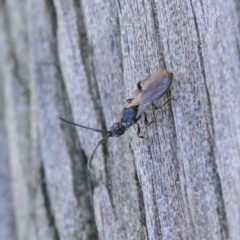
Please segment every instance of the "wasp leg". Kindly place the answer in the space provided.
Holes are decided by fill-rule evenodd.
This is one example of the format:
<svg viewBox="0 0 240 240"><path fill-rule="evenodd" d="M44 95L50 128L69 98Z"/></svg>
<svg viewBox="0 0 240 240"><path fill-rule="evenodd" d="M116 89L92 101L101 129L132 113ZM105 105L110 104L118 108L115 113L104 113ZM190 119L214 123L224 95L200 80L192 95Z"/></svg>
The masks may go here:
<svg viewBox="0 0 240 240"><path fill-rule="evenodd" d="M132 98L130 99L126 99L127 104L128 103L132 103L130 102L134 99Z"/></svg>
<svg viewBox="0 0 240 240"><path fill-rule="evenodd" d="M170 96L171 97L168 97L162 105L161 108L171 100L176 100L174 98Z"/></svg>
<svg viewBox="0 0 240 240"><path fill-rule="evenodd" d="M147 140L148 140L148 138L140 135L140 127L138 122L137 124L137 135L139 138L143 138Z"/></svg>
<svg viewBox="0 0 240 240"><path fill-rule="evenodd" d="M155 110L159 108L152 102L151 105Z"/></svg>
<svg viewBox="0 0 240 240"><path fill-rule="evenodd" d="M165 101L160 107L161 109L164 105L165 105L171 100L176 100L174 98L170 96L171 97L168 97ZM155 110L159 108L159 107L157 107L154 103L150 104L153 106Z"/></svg>
<svg viewBox="0 0 240 240"><path fill-rule="evenodd" d="M152 120L151 122L148 121L146 112L143 113L144 117L144 124L148 126L149 125L153 123L154 122L156 121Z"/></svg>

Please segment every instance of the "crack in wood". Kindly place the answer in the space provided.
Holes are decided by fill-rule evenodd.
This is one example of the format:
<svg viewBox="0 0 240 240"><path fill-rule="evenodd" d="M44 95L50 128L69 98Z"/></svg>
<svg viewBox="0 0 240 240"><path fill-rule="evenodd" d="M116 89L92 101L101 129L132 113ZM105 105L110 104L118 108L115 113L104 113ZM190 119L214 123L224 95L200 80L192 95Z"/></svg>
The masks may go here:
<svg viewBox="0 0 240 240"><path fill-rule="evenodd" d="M117 0L118 6L120 13L122 13L122 10L120 0Z"/></svg>
<svg viewBox="0 0 240 240"><path fill-rule="evenodd" d="M158 17L157 8L156 4L154 0L151 0L150 2L152 9L151 8L152 12L153 24L154 26L156 39L158 43L159 51L159 55L161 55L161 58L165 66L164 54L163 47L162 41L161 43L160 31L158 21Z"/></svg>
<svg viewBox="0 0 240 240"><path fill-rule="evenodd" d="M88 160L79 140L76 128L65 124L60 123L63 129L68 152L72 161L72 165L73 187L75 196L78 202L79 206L86 205L85 210L88 215L86 224L88 224L90 229L89 236L90 239L97 239L97 232L96 225L94 217L93 200L93 187L91 183L91 177L87 167L87 162ZM57 91L58 101L65 111L65 115L67 115L72 122L73 116L71 107L62 77L57 78L60 79L59 83L61 90Z"/></svg>
<svg viewBox="0 0 240 240"><path fill-rule="evenodd" d="M5 1L6 0L0 0L0 7L1 11L2 11L6 10L4 9L6 4Z"/></svg>
<svg viewBox="0 0 240 240"><path fill-rule="evenodd" d="M81 1L77 1L75 0L76 9L78 9L78 17L79 45L82 61L83 63L85 72L87 76L88 89L93 102L94 107L97 117L98 122L100 122L102 130L107 130L106 125L106 123L103 111L98 84L96 77L94 64L93 59L94 54L93 49L90 44L88 38L86 24L85 26L84 14ZM107 143L105 142L100 146L102 146L102 150L104 158L105 164L105 168L106 176L110 176L109 175L107 165L107 161L109 153L108 152ZM107 180L111 178L107 177Z"/></svg>
<svg viewBox="0 0 240 240"><path fill-rule="evenodd" d="M206 76L204 64L204 61L201 49L201 42L200 31L198 26L197 19L192 0L190 0L190 3L192 11L195 26L198 40L198 53L201 67L201 71L203 78L206 91L207 98L209 109L209 118L210 122L208 125L208 129L207 127L209 137L208 139L210 147L211 156L210 159L209 164L211 164L212 169L215 176L216 181L215 191L219 201L219 205L217 208L219 219L220 225L221 227L222 239L228 239L229 234L228 231L227 223L227 219L224 200L223 195L220 177L218 173L216 160L215 157L215 139L214 124L212 112L212 107L209 90L208 89L206 81Z"/></svg>
<svg viewBox="0 0 240 240"><path fill-rule="evenodd" d="M76 128L69 126L65 124L61 124L64 134L68 152L72 161L73 188L76 199L79 205L86 205L85 210L88 216L85 215L87 221L86 223L89 227L87 233L89 239L98 239L97 229L94 216L93 201L93 189L91 185L91 181L89 173L87 167L87 157L84 151L81 146L80 140L79 140ZM65 111L64 115L68 116L71 121L73 121L73 116L72 109L66 89L59 61L59 57L57 48L55 48L55 63L57 70L58 77L57 86L58 91L56 93L57 102L62 104L57 105L59 112L63 112L59 109L61 105L61 108ZM51 14L53 26L53 34L57 43L57 17L54 5L52 1L51 2L47 1L49 5L49 11L51 11ZM90 193L92 194L87 194L87 192Z"/></svg>
<svg viewBox="0 0 240 240"><path fill-rule="evenodd" d="M138 208L140 215L140 225L146 229L146 235L147 239L149 239L147 226L146 222L145 205L144 198L140 181L138 176L136 164L136 160L134 154L131 144L129 144L129 148L131 152L133 157L133 161L134 169L135 173L134 173L136 185L138 200Z"/></svg>
<svg viewBox="0 0 240 240"><path fill-rule="evenodd" d="M20 73L19 60L17 56L15 43L11 32L11 25L10 20L7 13L6 15L5 13L5 19L4 24L5 22L6 35L8 42L9 46L8 51L8 61L12 62L12 67L13 65L12 72L12 73L19 85L18 87L20 91L20 92L24 97L26 101L27 105L31 106L30 105L30 90L28 84L28 80L23 77ZM28 120L29 120L30 123L30 117Z"/></svg>
<svg viewBox="0 0 240 240"><path fill-rule="evenodd" d="M156 199L156 192L153 180L153 179L152 177L152 181L153 197L152 195L155 208L153 209L155 209L154 212L155 224L156 232L158 235L159 239L162 239L162 237L161 222L159 216L158 207Z"/></svg>
<svg viewBox="0 0 240 240"><path fill-rule="evenodd" d="M44 202L44 204L48 221L49 227L51 227L53 230L53 239L56 240L60 240L60 238L59 234L58 229L55 223L55 219L54 215L52 211L51 202L50 196L49 196L47 187L46 176L43 164L41 161L40 172L41 182L41 186Z"/></svg>
<svg viewBox="0 0 240 240"><path fill-rule="evenodd" d="M85 25L84 13L81 1L75 1L76 8L79 12L78 17L78 29L80 37L79 38L79 46L84 67L87 77L88 89L93 102L94 108L97 116L97 120L101 123L101 128L107 131L105 118L103 108L101 101L100 92L96 75L94 63L94 52L92 47L89 41L86 24ZM113 209L114 209L113 198L111 188L112 184L112 180L110 171L111 169L108 162L109 158L109 154L107 144L107 142L103 142L102 146L101 144L104 160L104 164L106 176L106 182L107 180L106 186L108 190L111 203Z"/></svg>
<svg viewBox="0 0 240 240"><path fill-rule="evenodd" d="M186 213L188 210L188 218L187 225L192 231L192 236L196 236L195 224L194 224L192 212L190 208L191 207L186 207L185 209ZM185 196L186 202L185 206L190 206L190 202L187 190L187 185L186 187L187 180L185 170L186 169L182 168L182 172L184 179L184 188L183 186L184 193L186 197ZM189 234L191 234L190 230L189 232L188 230Z"/></svg>

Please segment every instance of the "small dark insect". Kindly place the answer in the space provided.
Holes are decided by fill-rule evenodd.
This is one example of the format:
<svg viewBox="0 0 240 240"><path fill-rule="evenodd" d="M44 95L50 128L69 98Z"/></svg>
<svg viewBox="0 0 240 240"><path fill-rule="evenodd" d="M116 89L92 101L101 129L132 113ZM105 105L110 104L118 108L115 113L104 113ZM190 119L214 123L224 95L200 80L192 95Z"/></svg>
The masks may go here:
<svg viewBox="0 0 240 240"><path fill-rule="evenodd" d="M97 149L107 138L112 137L118 137L124 134L127 129L131 126L136 123L138 127L137 132L138 137L143 138L146 138L140 135L140 127L138 123L137 123L140 118L144 115L144 121L146 125L150 125L153 121L149 123L147 119L145 111L149 106L154 104L154 101L163 95L169 87L171 83L172 79L172 74L167 71L165 67L163 67L155 73L148 79L143 81L147 81L142 88L141 83L142 81L138 82L137 86L139 91L135 98L131 99L127 99L128 105L123 111L120 122L114 123L109 131L102 130L88 127L69 121L59 117L59 119L67 123L83 128L91 130L102 133L106 133L105 137L99 141L92 154L88 162L88 168L91 172L91 162L95 153ZM162 106L163 106L173 97L169 97Z"/></svg>

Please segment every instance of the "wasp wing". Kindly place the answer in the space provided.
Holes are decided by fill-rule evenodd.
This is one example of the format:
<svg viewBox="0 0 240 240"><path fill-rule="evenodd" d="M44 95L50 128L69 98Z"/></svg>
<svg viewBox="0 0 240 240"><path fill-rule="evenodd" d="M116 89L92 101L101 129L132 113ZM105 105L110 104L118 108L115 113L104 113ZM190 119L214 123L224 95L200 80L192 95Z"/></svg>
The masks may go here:
<svg viewBox="0 0 240 240"><path fill-rule="evenodd" d="M133 107L137 105L139 105L139 112L139 116L143 110L143 109L147 107L162 95L164 94L169 87L171 83L172 79L172 74L167 71L166 68L161 68L161 69L151 76L146 82L142 89L134 99L129 103L128 108Z"/></svg>

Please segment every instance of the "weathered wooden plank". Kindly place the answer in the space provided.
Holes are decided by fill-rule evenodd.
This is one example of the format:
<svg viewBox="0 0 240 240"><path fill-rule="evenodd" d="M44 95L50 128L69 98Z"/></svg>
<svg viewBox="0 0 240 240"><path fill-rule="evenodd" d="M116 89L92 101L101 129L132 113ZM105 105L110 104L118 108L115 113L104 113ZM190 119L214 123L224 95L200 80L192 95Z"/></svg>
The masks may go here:
<svg viewBox="0 0 240 240"><path fill-rule="evenodd" d="M32 69L33 89L36 100L41 150L41 155L43 164L43 168L46 178L46 190L50 203L49 210L51 214L51 219L54 220L54 237L58 239L86 239L95 238L96 232L94 228L91 205L91 197L88 191L91 191L89 179L87 173L85 154L77 137L77 133L75 129L68 126L62 126L57 116L61 114L72 118L72 111L69 97L66 93L67 86L63 81L64 74L60 67L59 59L60 55L57 50L58 42L56 41L57 33L57 15L53 3L54 2L31 1L31 7L32 13L31 17L30 34L31 50L33 65ZM76 64L74 56L69 53L69 63ZM71 76L78 76L78 72L72 73ZM69 72L73 71L66 66ZM71 89L74 96L74 91Z"/></svg>
<svg viewBox="0 0 240 240"><path fill-rule="evenodd" d="M20 239L25 239L31 236L34 240L34 221L30 221L30 216L32 212L32 199L30 179L31 179L30 172L31 167L30 154L30 138L29 97L28 64L26 52L27 44L24 40L28 31L24 27L26 22L24 18L24 2L20 3L17 7L14 1L8 1L3 4L4 18L4 43L3 48L5 53L5 58L2 65L3 75L3 82L2 87L4 91L4 101L5 119L8 143L9 163L11 170L11 182L13 201L13 205L16 229L16 237Z"/></svg>
<svg viewBox="0 0 240 240"><path fill-rule="evenodd" d="M0 61L3 70L5 121L8 138L8 148L12 177L13 202L15 209L17 238L22 239L221 239L237 239L239 235L240 212L239 207L239 168L240 130L239 121L240 113L238 92L240 88L238 78L240 70L239 52L239 3L235 1L198 1L192 0L180 1L127 1L123 0L115 1L58 0L46 1L36 0L20 1L8 0L3 6L3 17L7 25L1 30L6 40L1 42L9 55ZM148 117L157 121L141 131L152 140L146 141L136 137L136 127L132 127L125 135L117 139L109 139L95 154L92 175L87 170L86 163L101 134L70 126L59 122L57 115L91 127L109 129L113 123L119 121L122 109L126 106L125 99L134 96L137 82L147 77L164 63L173 76L172 86L164 97L155 102L159 107L169 95L176 98L161 109L147 109Z"/></svg>
<svg viewBox="0 0 240 240"><path fill-rule="evenodd" d="M9 154L8 147L9 147L7 139L7 134L5 118L5 108L4 89L2 86L0 89L0 154L0 197L0 220L1 218L0 225L0 239L11 240L15 240L16 238L14 222L14 211L12 202L11 181L11 176L9 160ZM2 2L0 2L0 44L1 48L0 61L0 85L3 86L4 84L4 68L5 60L7 52L6 53L6 48L2 48L7 45L5 39L6 36L4 32L5 26L5 14L2 8L4 6Z"/></svg>

